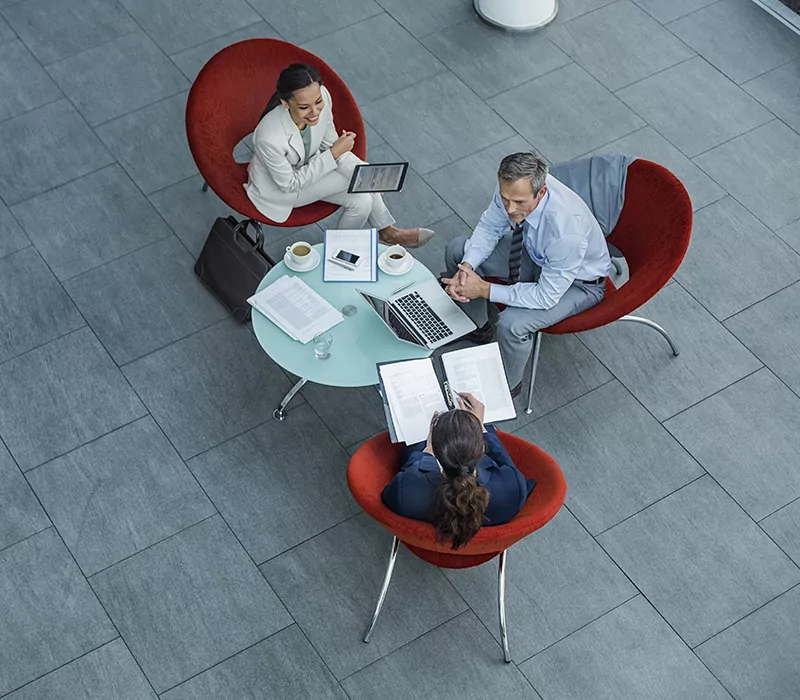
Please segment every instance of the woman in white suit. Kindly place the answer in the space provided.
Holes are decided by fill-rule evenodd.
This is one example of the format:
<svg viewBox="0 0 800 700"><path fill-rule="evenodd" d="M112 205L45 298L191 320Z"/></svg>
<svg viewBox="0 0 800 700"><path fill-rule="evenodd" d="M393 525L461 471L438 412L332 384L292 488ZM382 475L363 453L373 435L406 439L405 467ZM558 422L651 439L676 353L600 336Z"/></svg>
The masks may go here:
<svg viewBox="0 0 800 700"><path fill-rule="evenodd" d="M306 64L292 64L281 72L276 89L253 135L254 154L248 169L249 178L245 188L249 197L258 210L273 221L284 222L295 208L321 200L341 205L344 210L337 225L342 229L378 228L382 242L412 247L423 246L435 233L425 228L401 229L397 227L380 194L352 194L347 191L355 166L363 162L351 152L357 134L344 131L339 136L333 121L331 97L316 69Z"/></svg>

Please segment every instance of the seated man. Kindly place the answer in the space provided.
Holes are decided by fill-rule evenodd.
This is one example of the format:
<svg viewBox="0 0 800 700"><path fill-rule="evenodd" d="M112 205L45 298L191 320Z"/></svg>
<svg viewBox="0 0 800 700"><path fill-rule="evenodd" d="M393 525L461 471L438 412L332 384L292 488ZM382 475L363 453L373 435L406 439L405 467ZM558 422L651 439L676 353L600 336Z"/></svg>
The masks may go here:
<svg viewBox="0 0 800 700"><path fill-rule="evenodd" d="M490 342L493 333L487 314L487 300L506 305L497 322L497 337L513 397L520 393L524 369L530 354L532 336L538 331L595 305L603 298L610 259L605 239L596 219L580 197L548 173L547 163L533 152L511 154L502 160L498 172L499 186L470 238L458 237L449 244L446 253L446 266L449 277L443 280L451 297L464 304L464 310L479 328L470 335L477 342ZM508 280L508 285L488 283L486 276Z"/></svg>

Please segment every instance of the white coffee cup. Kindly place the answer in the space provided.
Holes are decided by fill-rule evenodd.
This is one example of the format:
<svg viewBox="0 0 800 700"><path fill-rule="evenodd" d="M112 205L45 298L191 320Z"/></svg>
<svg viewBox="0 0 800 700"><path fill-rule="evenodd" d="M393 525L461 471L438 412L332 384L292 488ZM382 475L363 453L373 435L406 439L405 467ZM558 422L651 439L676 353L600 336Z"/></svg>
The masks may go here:
<svg viewBox="0 0 800 700"><path fill-rule="evenodd" d="M407 256L407 252L405 248L399 245L391 245L386 251L386 258L385 256L386 263L389 268L400 268L405 264Z"/></svg>
<svg viewBox="0 0 800 700"><path fill-rule="evenodd" d="M292 262L299 266L303 266L309 263L312 249L311 244L304 241L298 241L287 247L286 249Z"/></svg>

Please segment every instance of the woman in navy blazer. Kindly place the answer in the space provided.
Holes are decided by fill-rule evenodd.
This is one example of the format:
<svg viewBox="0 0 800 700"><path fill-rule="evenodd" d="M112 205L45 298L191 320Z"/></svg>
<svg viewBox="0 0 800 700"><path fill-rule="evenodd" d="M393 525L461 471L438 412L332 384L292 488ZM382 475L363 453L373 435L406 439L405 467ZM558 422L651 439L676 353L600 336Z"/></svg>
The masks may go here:
<svg viewBox="0 0 800 700"><path fill-rule="evenodd" d="M402 450L400 471L384 489L382 498L385 505L400 515L433 523L442 541L450 541L454 550L467 543L483 525L498 525L506 522L519 512L535 485L535 479L527 480L516 467L491 426L483 426L484 405L475 397L467 393L458 395L460 408L434 416L427 442L408 445Z"/></svg>

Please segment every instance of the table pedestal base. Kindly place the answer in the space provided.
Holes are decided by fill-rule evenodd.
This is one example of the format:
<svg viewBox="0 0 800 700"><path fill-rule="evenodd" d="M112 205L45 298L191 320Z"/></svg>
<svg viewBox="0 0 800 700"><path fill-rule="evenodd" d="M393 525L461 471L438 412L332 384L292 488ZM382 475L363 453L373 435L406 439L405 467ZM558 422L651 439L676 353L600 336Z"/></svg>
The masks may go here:
<svg viewBox="0 0 800 700"><path fill-rule="evenodd" d="M286 417L286 408L289 403L302 387L306 384L308 380L304 378L300 378L297 382L285 396L282 400L278 408L274 409L273 416L274 418L280 421L284 420Z"/></svg>

